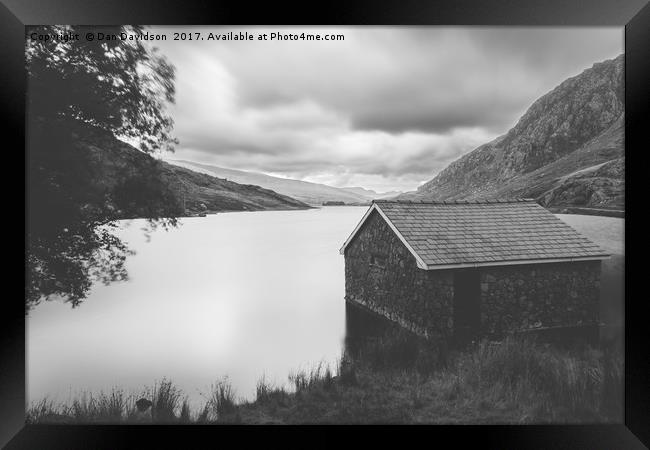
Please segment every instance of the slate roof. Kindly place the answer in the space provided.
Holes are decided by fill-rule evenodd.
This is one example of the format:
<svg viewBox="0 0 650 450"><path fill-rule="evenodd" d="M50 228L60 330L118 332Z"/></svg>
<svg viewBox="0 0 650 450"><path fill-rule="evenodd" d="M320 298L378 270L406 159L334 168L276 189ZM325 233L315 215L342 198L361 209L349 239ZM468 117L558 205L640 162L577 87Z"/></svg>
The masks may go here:
<svg viewBox="0 0 650 450"><path fill-rule="evenodd" d="M524 200L432 202L375 200L371 207L379 210L414 255L422 268L441 268L445 266L465 266L494 265L580 259L603 259L609 256L606 252L533 200ZM350 242L357 229L343 247Z"/></svg>

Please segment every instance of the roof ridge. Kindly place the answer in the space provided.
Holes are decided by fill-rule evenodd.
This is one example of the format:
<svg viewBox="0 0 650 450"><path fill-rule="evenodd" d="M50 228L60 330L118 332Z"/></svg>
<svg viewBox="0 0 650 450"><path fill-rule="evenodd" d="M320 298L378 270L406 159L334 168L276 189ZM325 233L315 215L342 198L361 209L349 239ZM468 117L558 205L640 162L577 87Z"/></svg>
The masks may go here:
<svg viewBox="0 0 650 450"><path fill-rule="evenodd" d="M514 199L494 199L472 200L417 200L395 199L378 199L372 200L372 203L383 203L406 204L425 204L448 205L463 205L474 204L519 203L525 203L536 202L535 199L529 198L516 198Z"/></svg>
<svg viewBox="0 0 650 450"><path fill-rule="evenodd" d="M431 270L439 268L470 267L498 265L599 260L610 256L603 249L532 199L494 199L484 198L480 200L464 201L416 200L376 200L367 211L341 249L342 254L363 227L364 222L370 217L381 217L415 258L420 269ZM430 209L427 205L441 205Z"/></svg>

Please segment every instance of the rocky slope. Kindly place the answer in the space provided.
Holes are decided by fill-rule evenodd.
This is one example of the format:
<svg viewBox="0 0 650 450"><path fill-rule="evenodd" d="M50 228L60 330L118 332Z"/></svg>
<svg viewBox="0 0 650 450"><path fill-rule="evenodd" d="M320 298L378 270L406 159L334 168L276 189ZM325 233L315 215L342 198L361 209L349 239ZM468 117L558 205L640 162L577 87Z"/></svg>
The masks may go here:
<svg viewBox="0 0 650 450"><path fill-rule="evenodd" d="M310 207L300 201L258 186L240 184L230 181L169 164L148 155L106 133L95 132L91 137L79 141L77 146L91 162L87 168L93 180L92 188L108 202L115 200L116 206L131 202L137 206L128 209L138 211L155 202L164 203L167 210L173 210L178 214L191 213L204 212L302 209Z"/></svg>
<svg viewBox="0 0 650 450"><path fill-rule="evenodd" d="M624 209L624 115L623 54L616 58L595 64L578 75L568 79L533 104L513 128L493 141L483 145L453 162L433 179L419 187L416 192L404 194L401 198L451 200L505 197L533 197L546 207L581 206L586 207Z"/></svg>

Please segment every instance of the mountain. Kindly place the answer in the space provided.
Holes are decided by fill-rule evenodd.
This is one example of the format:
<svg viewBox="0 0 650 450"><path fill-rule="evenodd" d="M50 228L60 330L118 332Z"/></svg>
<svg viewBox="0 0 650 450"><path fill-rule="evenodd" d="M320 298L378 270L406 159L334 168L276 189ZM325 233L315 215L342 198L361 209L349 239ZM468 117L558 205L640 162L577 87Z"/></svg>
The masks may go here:
<svg viewBox="0 0 650 450"><path fill-rule="evenodd" d="M208 212L231 211L287 210L292 209L303 209L310 208L310 206L298 200L258 186L249 184L242 184L212 176L162 162L163 167L170 184L178 182L182 185L181 194L185 196L186 209L190 211L204 211Z"/></svg>
<svg viewBox="0 0 650 450"><path fill-rule="evenodd" d="M327 201L341 201L347 204L354 203L367 203L371 198L355 192L316 183L270 176L265 174L223 168L211 165L182 160L169 160L169 163L179 167L184 167L199 172L227 179L238 183L255 184L293 198L311 205L321 205Z"/></svg>
<svg viewBox="0 0 650 450"><path fill-rule="evenodd" d="M246 211L300 209L310 208L306 204L297 200L254 185L245 185L175 166L154 158L117 139L110 133L96 131L89 137L79 138L76 145L90 162L87 169L93 181L90 189L97 192L96 201L114 202L117 208L125 203L121 198L135 205L130 211L145 213L145 209L151 205L164 203L168 211L173 210L182 215L184 209L186 213L230 211Z"/></svg>
<svg viewBox="0 0 650 450"><path fill-rule="evenodd" d="M466 200L485 198L526 197L534 198L545 207L581 207L624 209L624 82L623 78L624 58L621 54L616 58L595 64L578 75L568 79L533 103L513 128L503 135L479 147L451 163L434 178L416 190L399 197L407 199Z"/></svg>
<svg viewBox="0 0 650 450"><path fill-rule="evenodd" d="M379 193L373 190L366 189L362 187L345 187L340 189L360 195L365 196L368 200L379 199L386 199L394 197L403 193L400 191L392 191L381 193Z"/></svg>

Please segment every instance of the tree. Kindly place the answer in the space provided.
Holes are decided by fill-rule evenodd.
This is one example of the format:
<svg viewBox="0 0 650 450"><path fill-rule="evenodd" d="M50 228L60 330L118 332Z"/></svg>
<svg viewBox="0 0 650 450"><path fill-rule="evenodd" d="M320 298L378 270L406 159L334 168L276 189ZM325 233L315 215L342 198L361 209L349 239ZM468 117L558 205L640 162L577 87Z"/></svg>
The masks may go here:
<svg viewBox="0 0 650 450"><path fill-rule="evenodd" d="M174 102L174 67L154 48L149 48L141 41L118 40L88 41L83 39L87 28L70 26L44 26L27 29L26 64L28 80L27 116L27 165L28 171L27 226L28 241L27 258L26 312L45 298L60 297L76 306L85 298L94 279L107 283L128 278L123 262L131 252L112 232L117 220L130 217L146 217L150 226L175 226L179 205L161 173L159 161L150 157L139 159L137 168L123 168L115 178L106 183L97 173L102 163L103 153L91 150L116 144L116 137L138 142L140 152L172 151L176 141L171 135L173 122L167 111L167 105ZM28 37L33 32L42 35L80 34L81 40L33 40ZM143 27L103 27L100 31L106 34L141 33Z"/></svg>

